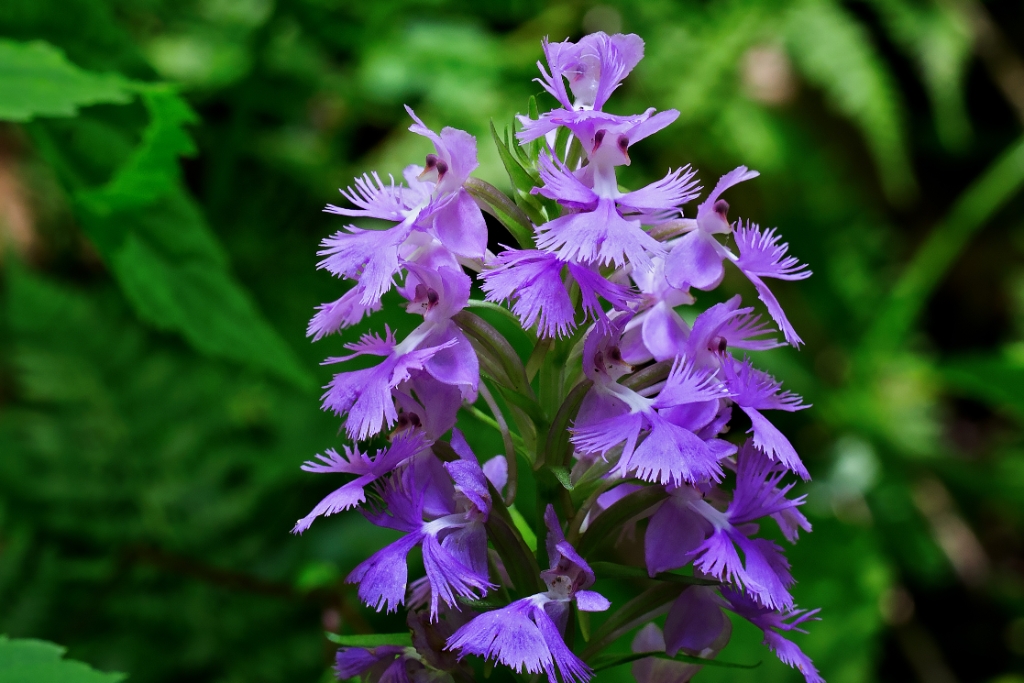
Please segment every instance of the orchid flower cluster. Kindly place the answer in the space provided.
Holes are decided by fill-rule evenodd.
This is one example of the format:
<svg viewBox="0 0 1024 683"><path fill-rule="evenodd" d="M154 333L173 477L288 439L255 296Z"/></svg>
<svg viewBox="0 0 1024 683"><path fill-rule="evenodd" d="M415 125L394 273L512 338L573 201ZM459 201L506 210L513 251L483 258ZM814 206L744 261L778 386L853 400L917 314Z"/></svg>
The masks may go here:
<svg viewBox="0 0 1024 683"><path fill-rule="evenodd" d="M318 517L356 508L373 524L399 531L402 536L358 565L348 577L364 603L377 611L407 609L407 633L338 637L337 677L382 681L475 681L497 664L518 676L545 674L550 682L586 682L599 670L628 663L640 683L686 681L715 660L731 636L731 614L763 630L765 645L812 683L822 680L811 661L789 637L818 612L798 609L789 590L794 580L781 546L758 532L769 517L789 543L810 528L786 475L809 478L800 456L765 414L808 407L740 352L777 348L776 327L790 346L802 343L765 280L801 280L811 274L772 230L729 218L725 191L759 175L743 166L723 175L689 218L683 207L702 196L694 170L685 165L640 190L620 190L616 169L630 163L629 149L675 121L675 110L620 116L603 111L608 98L643 57L643 41L634 35L594 33L576 42L544 43L539 83L558 105L541 115L534 99L511 137L492 131L513 186L511 197L471 175L478 165L475 137L458 129L430 130L410 108L411 130L434 146L422 165L407 166L403 184L368 173L342 192L348 206L327 206L330 214L386 221L386 229L346 226L323 242L319 267L353 283L338 300L320 306L307 331L315 339L346 329L381 308L381 299L393 288L420 323L401 339L389 328L346 345L349 354L326 359L327 365L369 357L334 375L323 396L323 408L339 415L353 444L303 465L308 472L352 475L294 526L301 533ZM717 289L728 266L749 279L772 322L734 297L696 312L694 292ZM501 438L505 453L481 462L469 444L490 429ZM489 248L488 222L517 244L494 253ZM726 438L734 415L750 426L746 439ZM423 577L409 581L409 564L421 558Z"/></svg>

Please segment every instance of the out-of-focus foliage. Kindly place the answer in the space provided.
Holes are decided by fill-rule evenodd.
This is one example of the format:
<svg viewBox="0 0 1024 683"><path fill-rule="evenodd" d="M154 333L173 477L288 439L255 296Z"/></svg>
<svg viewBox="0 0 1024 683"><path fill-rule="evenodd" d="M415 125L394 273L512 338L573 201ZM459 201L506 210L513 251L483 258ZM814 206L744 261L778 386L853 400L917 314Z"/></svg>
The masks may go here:
<svg viewBox="0 0 1024 683"><path fill-rule="evenodd" d="M99 672L80 662L62 659L64 648L44 641L29 639L12 640L0 635L0 683L24 683L28 682L49 683L117 683L124 678L123 674Z"/></svg>
<svg viewBox="0 0 1024 683"><path fill-rule="evenodd" d="M625 179L632 185L690 161L706 185L740 163L763 173L734 197L733 215L765 216L816 274L779 292L806 344L802 352L768 351L758 360L817 405L784 424L815 476L807 503L815 530L791 551L802 606L822 606L822 619L801 642L829 681L1019 681L1024 674L1024 210L1021 126L1013 108L1024 46L1024 11L1014 3L971 0L781 0L546 2L259 0L4 0L0 10L0 306L0 633L53 640L101 670L127 671L132 681L296 681L326 679L333 648L322 632L396 631L395 622L361 608L341 579L383 539L355 513L331 518L297 539L286 532L331 485L299 471L300 462L340 442L337 420L317 411L317 363L363 330L309 345L302 335L315 303L337 298L340 283L314 270L316 243L340 224L319 212L354 175L370 168L396 172L428 151L407 126L402 104L411 104L429 125L464 127L479 137L483 179L509 186L486 121L502 129L540 88L533 81L541 36L572 37L594 30L637 32L647 42L647 57L611 102L618 113L677 107L682 116L654 145L637 145ZM724 660L764 664L753 670L708 669L697 680L795 681L800 676L766 656L755 631L738 624ZM597 681L628 680L628 666L602 672ZM479 453L498 452L471 433Z"/></svg>

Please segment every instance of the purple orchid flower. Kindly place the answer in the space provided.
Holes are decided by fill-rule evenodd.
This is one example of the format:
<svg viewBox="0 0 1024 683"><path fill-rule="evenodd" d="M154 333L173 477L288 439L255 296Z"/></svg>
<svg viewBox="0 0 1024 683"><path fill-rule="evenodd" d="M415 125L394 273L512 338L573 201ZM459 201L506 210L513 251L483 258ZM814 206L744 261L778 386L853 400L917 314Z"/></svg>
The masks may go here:
<svg viewBox="0 0 1024 683"><path fill-rule="evenodd" d="M419 667L418 656L413 649L402 646L392 646L386 645L373 648L349 647L340 648L336 655L335 674L338 679L345 680L358 676L364 676L367 683L411 683L408 669L410 664Z"/></svg>
<svg viewBox="0 0 1024 683"><path fill-rule="evenodd" d="M719 368L732 362L732 356L726 353L729 348L757 351L773 349L782 345L774 339L760 338L774 331L764 323L751 307L740 308L741 298L739 294L726 301L710 307L699 315L694 322L692 333L688 337L682 352L694 359L700 367Z"/></svg>
<svg viewBox="0 0 1024 683"><path fill-rule="evenodd" d="M687 683L703 668L701 665L653 657L637 660L632 667L632 672L638 683ZM717 655L727 644L731 634L731 622L717 609L717 614L709 613L710 620L704 621L692 620L700 626L699 639L701 648L689 648L675 643L671 653L672 657L681 650L690 655L710 659ZM669 640L668 634L673 625L667 623L665 634L655 623L649 623L638 632L632 643L631 648L635 653L652 652L671 652L665 642ZM676 602L680 602L697 592L687 588ZM674 606L670 614L670 618L681 609ZM691 605L686 605L686 609L690 609Z"/></svg>
<svg viewBox="0 0 1024 683"><path fill-rule="evenodd" d="M344 447L344 455L340 455L333 449L328 449L326 456L317 454L318 461L307 461L301 466L304 471L318 473L341 473L357 475L355 479L347 483L327 496L306 516L297 522L292 533L303 533L317 517L331 515L354 507L365 502L365 488L411 459L429 449L431 444L420 431L405 431L395 438L390 447L378 451L372 459L357 448Z"/></svg>
<svg viewBox="0 0 1024 683"><path fill-rule="evenodd" d="M620 384L617 380L632 369L622 359L618 344L623 318L604 332L593 330L584 345L583 362L584 372L595 384L584 398L572 430L572 443L580 452L604 454L623 443L622 454L614 471L624 476L634 470L639 478L664 484L721 479L722 472L719 460L733 450L727 442L702 439L690 429L675 422L662 413L677 407L712 402L729 396L728 391L713 372L696 368L686 359L677 359L657 396L650 398ZM639 442L642 433L647 433L647 438Z"/></svg>
<svg viewBox="0 0 1024 683"><path fill-rule="evenodd" d="M359 596L366 604L378 610L386 608L389 613L405 602L407 583L406 556L417 544L422 547L424 565L430 588L430 613L433 620L437 620L439 600L453 607L459 598L478 599L495 586L487 579L487 539L484 525L490 512L491 500L486 478L475 458L446 463L447 481L438 476L436 458L411 463L382 490L384 507L366 515L374 524L407 532L406 536L380 550L353 570L345 581L359 584ZM463 452L469 451L460 432L454 431L453 440Z"/></svg>
<svg viewBox="0 0 1024 683"><path fill-rule="evenodd" d="M564 280L562 274L565 270L579 288L584 314L591 319L606 320L605 313L600 304L599 297L607 301L617 310L626 310L635 297L628 287L608 281L593 266L562 260L555 254L543 251L506 249L495 258L492 269L481 272L482 286L488 301L513 301L512 310L526 330L537 324L538 337L563 337L576 327L575 308L568 292L569 282Z"/></svg>
<svg viewBox="0 0 1024 683"><path fill-rule="evenodd" d="M788 590L793 581L781 548L770 540L749 537L757 530L756 521L770 516L778 523L787 539L795 542L799 529L810 530L809 522L796 508L804 503L805 497L785 498L794 484L779 486L786 472L749 441L738 452L736 487L731 500L722 512L708 501L722 496L720 492L704 491L689 487L676 487L670 491L670 497L659 507L650 520L645 539L646 564L650 575L684 566L692 561L699 572L742 588L761 604L771 609L792 608L793 600ZM745 558L741 563L740 550Z"/></svg>
<svg viewBox="0 0 1024 683"><path fill-rule="evenodd" d="M787 280L801 280L811 276L811 272L793 256L787 256L788 244L779 244L779 237L774 229L763 231L756 225L749 223L734 230L727 217L729 204L720 198L724 191L736 184L757 177L759 173L741 166L721 177L714 189L699 206L696 219L689 223L689 232L674 242L665 262L668 284L681 289L692 287L703 290L713 289L719 285L724 275L723 262L727 260L735 264L752 283L788 342L795 347L803 342L790 324L777 300L765 284L762 278L773 278ZM714 235L734 233L739 256L735 255L715 239Z"/></svg>
<svg viewBox="0 0 1024 683"><path fill-rule="evenodd" d="M617 34L610 36L603 32L597 32L584 37L576 44L569 41L550 43L546 38L541 42L550 73L538 62L542 78L537 80L566 110L583 109L601 109L612 93L644 56L644 41L634 34ZM576 98L575 104L570 102L563 78L567 79L571 91Z"/></svg>
<svg viewBox="0 0 1024 683"><path fill-rule="evenodd" d="M802 610L791 607L779 611L762 606L743 593L722 588L720 598L711 587L693 586L686 589L670 609L666 622L665 640L669 654L682 650L692 655L700 648L713 648L730 622L721 610L727 609L748 620L764 633L764 642L782 662L800 671L808 683L825 683L812 662L795 643L782 636L781 632L795 631L806 633L799 625L810 620L816 620L819 610Z"/></svg>
<svg viewBox="0 0 1024 683"><path fill-rule="evenodd" d="M544 515L548 530L546 543L551 565L541 575L549 590L513 602L505 607L481 614L459 629L448 641L447 649L460 651L460 657L473 654L489 659L494 658L518 672L546 673L550 683L557 683L556 668L564 683L589 681L592 670L566 646L562 633L566 627L570 604L574 602L581 611L605 611L610 605L609 601L597 592L586 590L596 581L592 569L565 539L553 507L549 504Z"/></svg>
<svg viewBox="0 0 1024 683"><path fill-rule="evenodd" d="M439 135L427 128L411 109L406 107L414 122L409 130L434 142L436 153L427 155L424 167L411 165L403 171L407 186L384 183L376 173L356 179L354 187L341 192L357 208L351 209L328 205L326 212L354 217L367 217L396 222L394 227L384 230L369 230L348 226L323 241L319 254L325 258L317 265L338 276L358 280L358 299L353 294L336 317L346 323L376 305L380 298L392 285L394 277L402 267L402 247L415 232L426 233L437 240L454 255L469 259L482 260L486 249L487 230L481 210L463 186L470 174L477 166L475 138L464 131L446 127Z"/></svg>
<svg viewBox="0 0 1024 683"><path fill-rule="evenodd" d="M653 224L681 215L680 205L696 196L693 171L685 167L669 173L664 179L633 192L623 193L618 190L614 167L629 163L628 148L631 143L630 128L618 133L612 127L596 131L589 152L590 162L584 169L593 187L588 186L558 160L545 153L540 157L539 172L545 186L531 190L576 211L538 226L538 248L554 252L564 261L624 265L627 260L636 268L646 270L652 267L651 259L664 253L661 244L640 228L641 223Z"/></svg>
<svg viewBox="0 0 1024 683"><path fill-rule="evenodd" d="M344 426L353 439L365 439L394 424L398 417L391 394L399 385L411 379L414 371L425 371L441 383L459 387L463 398L474 400L479 380L479 362L468 340L450 318L467 304L469 296L469 279L462 271L443 267L434 271L409 263L410 271L402 293L409 299L407 310L424 315L424 322L412 331L401 343L396 343L394 335L387 326L385 338L365 334L357 343L345 345L353 354L329 358L323 364L344 362L362 355L384 356L384 361L371 368L335 374L322 398L324 409L329 409L340 415L348 415Z"/></svg>

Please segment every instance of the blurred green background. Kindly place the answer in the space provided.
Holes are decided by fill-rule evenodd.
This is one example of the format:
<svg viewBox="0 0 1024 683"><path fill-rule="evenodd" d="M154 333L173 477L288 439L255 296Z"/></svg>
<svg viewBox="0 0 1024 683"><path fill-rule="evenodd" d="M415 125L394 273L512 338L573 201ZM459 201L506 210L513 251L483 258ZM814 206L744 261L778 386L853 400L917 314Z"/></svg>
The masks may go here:
<svg viewBox="0 0 1024 683"><path fill-rule="evenodd" d="M815 476L806 508L816 529L791 551L798 603L822 607L823 620L798 640L831 683L1024 681L1024 146L1024 5L1006 0L776 0L585 2L410 0L3 0L0 14L0 633L53 640L96 668L127 672L134 683L318 681L327 678L332 652L323 629L394 628L396 622L365 611L340 579L384 539L353 513L320 521L301 538L287 532L336 482L299 471L300 462L341 442L338 420L318 410L318 388L330 375L316 364L360 331L310 345L303 332L315 305L339 297L343 284L315 270L317 242L342 224L319 210L363 170L396 172L428 151L425 141L405 131L407 103L433 128L455 125L479 136L482 179L508 187L486 126L508 122L540 88L533 80L541 36L563 39L596 30L638 32L647 42L647 57L612 99L611 111L679 108L679 122L635 149L623 184L653 181L669 167L692 162L707 188L725 171L744 163L763 175L730 194L733 213L779 229L816 276L776 288L806 347L765 353L758 360L815 406L781 421ZM706 670L697 681L801 681L760 647L756 630L738 628L723 659L765 663L752 671ZM735 277L724 288L753 298L751 287ZM597 681L629 680L624 667L601 674Z"/></svg>

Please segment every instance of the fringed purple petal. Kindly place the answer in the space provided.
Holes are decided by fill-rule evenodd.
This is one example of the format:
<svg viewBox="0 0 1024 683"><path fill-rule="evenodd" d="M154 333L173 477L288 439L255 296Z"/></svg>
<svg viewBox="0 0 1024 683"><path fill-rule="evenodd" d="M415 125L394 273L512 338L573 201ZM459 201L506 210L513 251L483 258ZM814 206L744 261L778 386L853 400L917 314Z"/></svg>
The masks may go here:
<svg viewBox="0 0 1024 683"><path fill-rule="evenodd" d="M480 614L457 630L447 641L446 649L459 651L460 659L469 653L488 659L495 659L519 673L525 671L532 674L546 672L554 683L552 655L542 632L529 616L534 609L534 597L529 597L514 602L505 607Z"/></svg>
<svg viewBox="0 0 1024 683"><path fill-rule="evenodd" d="M773 459L778 459L783 465L806 481L810 479L809 473L789 440L756 409L741 406L741 408L748 416L752 422L753 444Z"/></svg>
<svg viewBox="0 0 1024 683"><path fill-rule="evenodd" d="M406 590L407 576L406 558L410 550L421 542L422 534L411 533L377 552L354 569L346 579L346 583L359 583L358 593L363 603L379 612L385 608L388 613L395 611L404 603Z"/></svg>
<svg viewBox="0 0 1024 683"><path fill-rule="evenodd" d="M793 598L788 589L794 582L789 570L790 565L783 555L782 548L768 539L750 539L736 538L745 558L745 591L767 608L775 610L790 610L794 607Z"/></svg>
<svg viewBox="0 0 1024 683"><path fill-rule="evenodd" d="M485 271L481 274L482 286L488 301L513 301L512 311L520 320L525 329L538 325L538 335L544 337L564 337L575 326L574 309L562 279L562 269L565 264L555 254L534 250L515 250L509 249L498 255L496 260L499 265L496 269Z"/></svg>
<svg viewBox="0 0 1024 683"><path fill-rule="evenodd" d="M718 379L715 372L696 366L692 359L676 358L665 384L653 405L658 408L710 401L730 397L729 388Z"/></svg>
<svg viewBox="0 0 1024 683"><path fill-rule="evenodd" d="M567 647L562 635L552 619L542 608L535 607L531 613L541 633L563 683L586 683L592 676L592 669L588 666ZM557 683L550 669L548 673L549 683Z"/></svg>
<svg viewBox="0 0 1024 683"><path fill-rule="evenodd" d="M380 300L366 304L361 303L363 293L361 287L357 286L351 289L336 301L323 304L317 307L317 312L307 326L307 337L313 337L313 341L318 341L325 336L360 322L364 316L381 309Z"/></svg>
<svg viewBox="0 0 1024 683"><path fill-rule="evenodd" d="M376 172L355 178L355 189L351 187L341 190L341 194L359 209L348 209L328 204L325 212L354 217L367 217L400 222L406 218L406 213L411 207L408 201L408 189L395 184L394 178L390 176L390 184L385 184Z"/></svg>
<svg viewBox="0 0 1024 683"><path fill-rule="evenodd" d="M757 225L750 222L736 230L734 235L739 254L736 264L743 272L761 277L768 277L789 280L801 280L812 276L811 271L794 256L787 256L788 243L779 243L781 238L774 228L764 231Z"/></svg>
<svg viewBox="0 0 1024 683"><path fill-rule="evenodd" d="M688 202L698 196L700 188L694 177L696 173L688 165L669 173L662 179L643 188L621 195L616 201L620 208L627 212L658 215L665 213L680 213L678 207Z"/></svg>
<svg viewBox="0 0 1024 683"><path fill-rule="evenodd" d="M625 453L616 470L624 475L633 470L639 479L667 485L679 485L684 482L693 483L710 480L717 481L721 480L723 473L716 454L695 434L658 416L651 416L652 430L628 459Z"/></svg>
<svg viewBox="0 0 1024 683"><path fill-rule="evenodd" d="M743 271L748 279L754 286L758 296L765 305L769 313L790 345L798 348L804 342L790 323L777 299L768 287L757 275Z"/></svg>
<svg viewBox="0 0 1024 683"><path fill-rule="evenodd" d="M391 288L394 276L399 270L399 248L412 231L411 224L403 223L388 230L364 230L350 225L322 241L318 255L325 257L316 265L336 275L359 281L361 294L359 301L363 306L371 306L379 302L381 296Z"/></svg>
<svg viewBox="0 0 1024 683"><path fill-rule="evenodd" d="M539 157L538 169L541 179L544 183L543 187L535 188L532 192L557 201L564 206L572 209L593 210L598 201L598 197L593 190L582 183L561 161L546 152Z"/></svg>
<svg viewBox="0 0 1024 683"><path fill-rule="evenodd" d="M821 677L810 658L794 643L771 630L764 632L765 637L763 642L775 653L779 660L791 667L797 669L804 677L807 683L825 683L825 679Z"/></svg>
<svg viewBox="0 0 1024 683"><path fill-rule="evenodd" d="M427 533L423 539L422 547L424 567L431 586L431 619L437 620L439 598L450 606L455 606L457 596L469 599L479 599L493 586L485 576L481 576L471 568L460 562L457 556L447 551L439 542L436 535ZM477 540L483 540L483 545L477 543L474 552L482 552L486 556L486 536L481 539L477 536ZM463 547L458 554L465 554ZM457 547L458 543L453 541L452 546Z"/></svg>
<svg viewBox="0 0 1024 683"><path fill-rule="evenodd" d="M601 199L593 211L566 215L539 226L537 244L540 249L557 253L560 260L578 263L612 263L619 267L624 266L627 261L637 268L648 269L652 267L652 257L663 255L663 248L658 242L640 228L639 222L626 220L617 212L613 199Z"/></svg>
<svg viewBox="0 0 1024 683"><path fill-rule="evenodd" d="M733 524L742 524L755 521L770 515L777 515L804 503L806 495L790 500L785 495L793 488L793 484L780 486L785 474L785 469L754 445L752 441L748 440L738 454L736 486L728 511L729 518ZM806 519L799 515L803 522L800 526L807 524Z"/></svg>
<svg viewBox="0 0 1024 683"><path fill-rule="evenodd" d="M643 425L643 416L639 413L629 412L625 405L617 399L595 391L588 394L585 398L573 427L571 441L578 450L585 453L595 453L603 455L616 446L625 442L623 449L623 459L632 453Z"/></svg>

